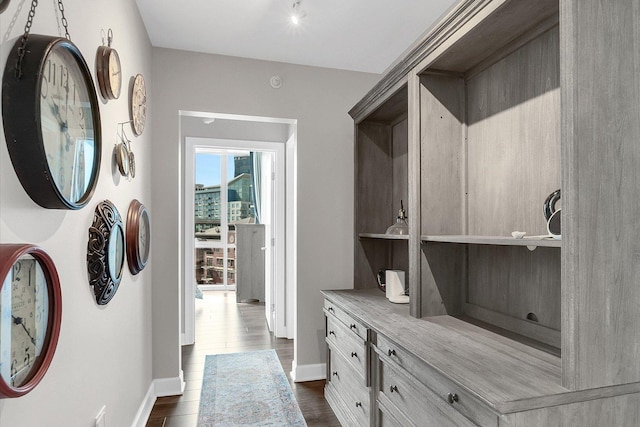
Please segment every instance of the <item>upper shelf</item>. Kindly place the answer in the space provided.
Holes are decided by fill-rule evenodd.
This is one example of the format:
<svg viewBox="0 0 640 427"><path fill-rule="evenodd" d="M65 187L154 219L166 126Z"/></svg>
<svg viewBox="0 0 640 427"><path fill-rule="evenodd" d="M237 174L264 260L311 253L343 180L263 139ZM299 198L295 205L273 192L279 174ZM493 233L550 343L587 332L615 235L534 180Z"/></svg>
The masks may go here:
<svg viewBox="0 0 640 427"><path fill-rule="evenodd" d="M561 247L561 240L549 238L533 237L525 237L521 239L517 239L512 237L500 236L486 236L464 235L422 235L420 239L424 242L440 242L451 243L474 244L495 245L516 246L539 247Z"/></svg>
<svg viewBox="0 0 640 427"><path fill-rule="evenodd" d="M389 234L371 233L360 233L357 235L361 238L377 239L396 240L408 240L410 236L406 235L393 235Z"/></svg>

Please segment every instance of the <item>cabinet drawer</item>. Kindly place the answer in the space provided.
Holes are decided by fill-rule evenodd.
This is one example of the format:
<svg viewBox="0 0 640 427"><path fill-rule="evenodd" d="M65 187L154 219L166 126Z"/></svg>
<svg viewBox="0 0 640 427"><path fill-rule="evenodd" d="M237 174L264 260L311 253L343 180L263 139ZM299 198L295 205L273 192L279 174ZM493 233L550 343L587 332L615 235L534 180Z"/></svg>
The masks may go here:
<svg viewBox="0 0 640 427"><path fill-rule="evenodd" d="M343 310L336 306L330 301L325 299L324 304L324 309L326 313L334 316L338 319L352 331L361 338L366 341L368 339L367 332L367 328L365 328L363 324L353 318Z"/></svg>
<svg viewBox="0 0 640 427"><path fill-rule="evenodd" d="M391 362L381 361L380 377L378 397L379 405L384 408L393 415L394 412L398 414L397 418L408 420L413 426L455 427L459 426L468 427L476 425L458 412L450 405L436 395L424 385L416 381L400 367Z"/></svg>
<svg viewBox="0 0 640 427"><path fill-rule="evenodd" d="M327 316L327 343L335 350L341 353L349 362L353 368L363 379L367 378L366 372L368 359L368 354L366 342L362 340L359 336L355 335L341 322L332 316Z"/></svg>
<svg viewBox="0 0 640 427"><path fill-rule="evenodd" d="M341 399L344 403L344 407L363 425L368 425L370 418L370 389L365 385L360 376L356 374L352 366L341 354L330 347L331 354L330 359L331 368L328 382L333 388L335 392Z"/></svg>
<svg viewBox="0 0 640 427"><path fill-rule="evenodd" d="M441 401L455 409L477 424L484 426L498 426L498 416L479 399L471 393L457 385L415 356L399 347L382 335L378 335L376 340L375 351L379 353L381 357L391 361L401 367L420 383L427 386ZM450 404L449 394L452 399Z"/></svg>

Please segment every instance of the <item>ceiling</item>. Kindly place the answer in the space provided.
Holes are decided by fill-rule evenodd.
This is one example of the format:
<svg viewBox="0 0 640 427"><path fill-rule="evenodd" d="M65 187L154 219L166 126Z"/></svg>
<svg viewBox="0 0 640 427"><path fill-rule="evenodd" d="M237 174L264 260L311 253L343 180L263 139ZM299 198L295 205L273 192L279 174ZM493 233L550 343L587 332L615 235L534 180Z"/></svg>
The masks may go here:
<svg viewBox="0 0 640 427"><path fill-rule="evenodd" d="M441 16L459 0L301 0L300 8L306 15L297 27L292 24L290 18L295 0L144 0L136 1L153 46L305 65L375 73L382 73Z"/></svg>

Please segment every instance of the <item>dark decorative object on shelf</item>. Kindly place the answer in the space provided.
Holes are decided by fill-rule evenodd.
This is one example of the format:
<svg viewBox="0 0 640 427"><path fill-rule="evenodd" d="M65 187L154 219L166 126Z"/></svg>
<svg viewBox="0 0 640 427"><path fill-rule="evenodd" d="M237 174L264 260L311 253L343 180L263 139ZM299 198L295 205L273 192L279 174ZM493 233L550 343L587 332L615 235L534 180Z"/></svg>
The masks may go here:
<svg viewBox="0 0 640 427"><path fill-rule="evenodd" d="M94 213L93 223L89 230L89 238L87 250L87 265L89 277L89 283L93 288L96 300L99 305L105 305L113 298L121 281L125 255L125 242L124 231L121 217L117 209L108 199L98 204Z"/></svg>
<svg viewBox="0 0 640 427"><path fill-rule="evenodd" d="M0 398L13 398L22 396L34 389L44 377L53 358L57 344L61 325L62 309L62 297L58 274L54 262L42 248L28 244L0 244L0 322L0 365L7 368L0 370Z"/></svg>
<svg viewBox="0 0 640 427"><path fill-rule="evenodd" d="M549 234L556 238L561 238L561 209L556 210L555 206L557 202L561 196L561 190L559 189L549 195L545 201L543 209L545 218L547 222L547 228Z"/></svg>

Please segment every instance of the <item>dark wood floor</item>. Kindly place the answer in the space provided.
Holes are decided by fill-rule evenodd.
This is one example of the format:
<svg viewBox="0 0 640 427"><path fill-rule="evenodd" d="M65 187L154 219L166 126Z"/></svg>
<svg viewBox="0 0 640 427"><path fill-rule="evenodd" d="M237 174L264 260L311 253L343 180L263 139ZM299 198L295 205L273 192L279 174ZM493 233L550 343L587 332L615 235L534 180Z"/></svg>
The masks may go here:
<svg viewBox="0 0 640 427"><path fill-rule="evenodd" d="M196 299L196 344L183 347L182 358L186 387L183 395L160 398L156 401L146 427L196 427L205 359L206 354L227 353L267 349L275 349L285 372L289 378L293 356L293 340L274 338L269 332L266 325L264 304L242 303L236 305L234 292L218 291L206 291L202 300ZM340 425L323 396L324 381L294 383L289 379L293 391L308 426L336 427Z"/></svg>

